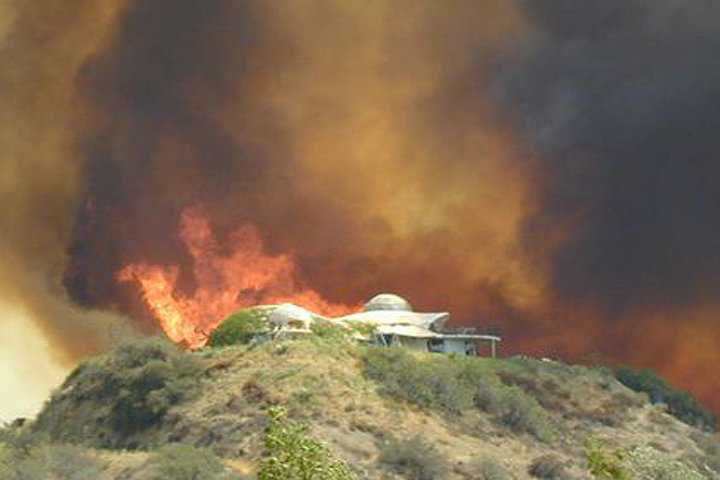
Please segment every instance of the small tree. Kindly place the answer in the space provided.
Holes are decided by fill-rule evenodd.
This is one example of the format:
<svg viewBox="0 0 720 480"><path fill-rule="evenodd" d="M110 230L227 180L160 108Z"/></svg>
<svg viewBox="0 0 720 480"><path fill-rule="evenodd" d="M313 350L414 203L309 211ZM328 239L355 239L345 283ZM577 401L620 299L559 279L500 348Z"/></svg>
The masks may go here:
<svg viewBox="0 0 720 480"><path fill-rule="evenodd" d="M282 407L274 407L269 410L269 424L267 428L265 437L266 457L262 462L258 476L258 480L355 480L355 476L344 462L333 459L326 446L306 435L306 427L295 423L288 419L286 410Z"/></svg>
<svg viewBox="0 0 720 480"><path fill-rule="evenodd" d="M590 440L586 444L585 453L588 464L589 471L595 478L605 480L630 480L631 478L623 465L626 453L621 450L610 451L597 442Z"/></svg>

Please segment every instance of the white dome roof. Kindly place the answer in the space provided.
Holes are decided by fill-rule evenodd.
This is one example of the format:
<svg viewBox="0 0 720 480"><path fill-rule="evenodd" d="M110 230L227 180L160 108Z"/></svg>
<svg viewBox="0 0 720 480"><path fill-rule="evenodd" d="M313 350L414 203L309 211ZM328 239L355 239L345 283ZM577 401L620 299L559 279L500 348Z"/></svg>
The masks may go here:
<svg viewBox="0 0 720 480"><path fill-rule="evenodd" d="M408 301L397 295L384 293L375 296L366 303L364 307L364 311L403 311L412 312L412 306Z"/></svg>
<svg viewBox="0 0 720 480"><path fill-rule="evenodd" d="M269 321L276 325L287 325L293 322L300 322L309 326L312 322L313 318L311 313L307 310L293 304L286 303L280 305L271 312L269 316Z"/></svg>

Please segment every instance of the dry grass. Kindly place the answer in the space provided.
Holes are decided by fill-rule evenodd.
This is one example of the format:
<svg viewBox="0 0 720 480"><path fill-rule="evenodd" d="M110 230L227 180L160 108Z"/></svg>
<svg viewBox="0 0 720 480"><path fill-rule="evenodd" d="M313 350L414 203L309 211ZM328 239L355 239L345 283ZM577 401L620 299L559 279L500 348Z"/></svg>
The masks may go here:
<svg viewBox="0 0 720 480"><path fill-rule="evenodd" d="M528 470L535 460L550 453L555 454L573 478L590 479L582 467L584 463L583 445L587 437L610 439L623 446L654 444L657 450L672 452L676 458L688 458L714 465L715 451L711 444L691 439L692 428L651 406L602 371L531 360L503 360L477 359L478 368L503 380L505 387L520 391L546 411L557 435L546 444L525 433L519 433L498 421L493 402L459 413L420 405L388 395L382 384L363 376L363 348L340 339L307 338L253 346L238 346L208 349L197 354L206 365L198 396L170 407L155 429L143 433L142 443L149 446L180 442L211 449L238 473L250 476L262 457L264 431L267 425L267 409L275 405L284 405L294 420L310 425L309 434L326 443L337 457L348 461L363 479L399 479L392 468L380 461L383 445L392 438L411 439L417 436L431 444L448 466L445 479L466 480L493 474L477 470L478 459L500 459L506 473L516 480L529 479ZM102 453L109 466L101 479L143 480L148 474L148 453ZM70 409L66 427L76 421L73 415L83 415L84 410ZM432 359L438 356L418 354L418 359Z"/></svg>

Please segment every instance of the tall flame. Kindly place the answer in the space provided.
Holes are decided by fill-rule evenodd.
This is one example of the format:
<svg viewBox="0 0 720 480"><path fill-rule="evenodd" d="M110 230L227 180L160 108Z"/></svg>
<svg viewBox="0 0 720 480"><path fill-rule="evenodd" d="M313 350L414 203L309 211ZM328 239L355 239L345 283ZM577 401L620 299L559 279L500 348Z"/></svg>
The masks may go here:
<svg viewBox="0 0 720 480"><path fill-rule="evenodd" d="M193 270L196 286L192 294L183 294L178 288L181 267L177 265L154 265L142 262L126 265L116 274L119 282L136 282L146 306L171 340L195 349L206 344L208 335L223 319L236 310L253 305L291 302L325 315L342 315L354 311L357 307L327 302L318 293L303 285L292 254L269 255L265 252L260 233L253 225L243 225L232 233L222 250L207 217L199 207L191 207L184 210L181 216L179 236L193 259Z"/></svg>

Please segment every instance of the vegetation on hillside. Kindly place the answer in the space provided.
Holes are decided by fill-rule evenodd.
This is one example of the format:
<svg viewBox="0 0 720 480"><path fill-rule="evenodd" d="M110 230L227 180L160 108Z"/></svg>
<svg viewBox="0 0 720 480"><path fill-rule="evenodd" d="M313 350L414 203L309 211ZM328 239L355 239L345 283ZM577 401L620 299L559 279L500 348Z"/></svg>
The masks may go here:
<svg viewBox="0 0 720 480"><path fill-rule="evenodd" d="M134 448L138 446L133 440L134 434L157 426L171 407L198 395L205 367L199 356L186 353L164 340L150 339L125 344L112 354L83 362L68 378L41 413L34 425L35 431L47 433L54 441L82 444L92 437L94 446L116 448Z"/></svg>
<svg viewBox="0 0 720 480"><path fill-rule="evenodd" d="M272 307L255 307L241 310L231 315L221 323L211 334L208 340L208 347L216 347L246 344L250 342L259 334L270 332L270 326L268 322L268 315L272 311Z"/></svg>
<svg viewBox="0 0 720 480"><path fill-rule="evenodd" d="M184 444L170 444L160 448L150 462L150 480L240 480L238 476L233 475L228 472L220 459L209 450Z"/></svg>
<svg viewBox="0 0 720 480"><path fill-rule="evenodd" d="M418 435L406 440L391 438L382 445L379 460L404 476L416 480L432 480L442 478L446 475L448 469L447 462L434 445L425 440Z"/></svg>
<svg viewBox="0 0 720 480"><path fill-rule="evenodd" d="M460 413L473 409L478 409L492 415L498 423L520 433L526 432L543 441L551 441L554 433L548 414L536 399L519 387L502 383L498 374L499 362L469 357L438 355L426 355L421 357L401 348L368 348L364 354L364 372L367 377L379 383L384 393L427 407L444 410L450 413Z"/></svg>
<svg viewBox="0 0 720 480"><path fill-rule="evenodd" d="M0 480L43 480L50 479L73 480L96 480L105 466L103 461L95 457L91 452L75 446L49 443L44 436L33 434L26 428L18 428L6 427L0 429Z"/></svg>
<svg viewBox="0 0 720 480"><path fill-rule="evenodd" d="M364 346L353 340L355 332L320 321L313 334L301 338L187 352L159 339L134 342L80 365L52 397L37 420L21 428L0 429L0 478L14 480L61 478L59 456L74 466L71 480L160 479L196 480L259 479L341 480L374 478L436 480L509 480L515 478L568 479L643 480L716 480L720 475L720 443L713 435L680 422L666 413L665 406L650 406L646 395L635 393L616 381L613 372L525 358L495 359L413 352L405 349ZM121 471L107 461L132 449L130 465ZM583 450L584 440L597 434L603 439Z"/></svg>
<svg viewBox="0 0 720 480"><path fill-rule="evenodd" d="M648 394L650 401L655 404L666 404L669 413L687 424L715 432L717 424L716 416L711 412L703 408L690 393L674 388L651 370L637 370L626 367L616 369L615 375L620 382L633 390Z"/></svg>
<svg viewBox="0 0 720 480"><path fill-rule="evenodd" d="M355 476L347 465L343 462L333 458L326 446L308 436L306 427L287 419L287 411L281 407L274 407L269 410L269 424L266 430L265 439L265 457L262 461L258 474L258 480L354 480Z"/></svg>
<svg viewBox="0 0 720 480"><path fill-rule="evenodd" d="M651 446L639 446L632 448L610 448L596 441L589 441L586 450L589 471L596 479L605 480L704 480L717 477L709 471L710 477L700 473L695 466L673 459L665 453L659 451Z"/></svg>

